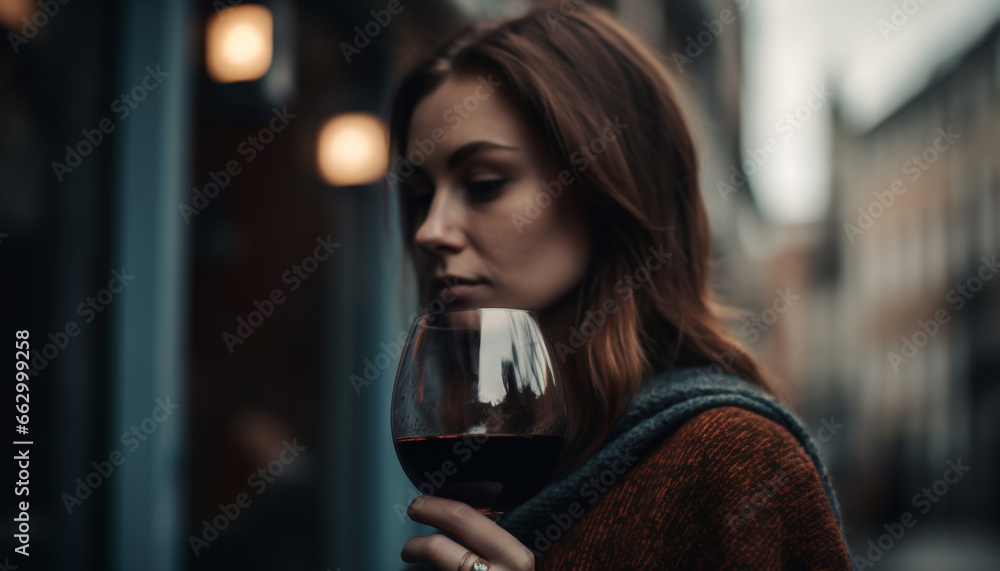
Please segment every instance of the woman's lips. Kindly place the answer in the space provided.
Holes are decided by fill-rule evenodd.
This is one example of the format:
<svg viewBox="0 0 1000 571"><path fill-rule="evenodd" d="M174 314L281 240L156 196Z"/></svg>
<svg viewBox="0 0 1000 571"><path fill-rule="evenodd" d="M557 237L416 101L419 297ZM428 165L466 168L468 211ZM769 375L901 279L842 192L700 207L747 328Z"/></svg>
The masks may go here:
<svg viewBox="0 0 1000 571"><path fill-rule="evenodd" d="M486 281L455 280L445 279L435 281L435 289L442 300L448 301L448 298L458 298L469 294L485 287Z"/></svg>

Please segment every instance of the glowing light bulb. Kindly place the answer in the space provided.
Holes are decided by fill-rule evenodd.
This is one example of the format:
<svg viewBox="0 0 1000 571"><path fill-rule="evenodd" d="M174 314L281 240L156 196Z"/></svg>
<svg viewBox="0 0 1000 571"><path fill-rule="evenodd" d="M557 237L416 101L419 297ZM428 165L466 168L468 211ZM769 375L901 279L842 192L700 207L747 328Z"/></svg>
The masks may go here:
<svg viewBox="0 0 1000 571"><path fill-rule="evenodd" d="M320 174L327 183L334 186L344 186L368 184L374 182L384 175L388 166L388 152L385 128L377 117L364 113L349 113L333 117L322 127L318 140L317 157Z"/></svg>
<svg viewBox="0 0 1000 571"><path fill-rule="evenodd" d="M206 68L211 78L220 83L255 80L265 75L270 67L273 53L273 19L270 11L264 6L247 4L226 9L212 17L206 28Z"/></svg>

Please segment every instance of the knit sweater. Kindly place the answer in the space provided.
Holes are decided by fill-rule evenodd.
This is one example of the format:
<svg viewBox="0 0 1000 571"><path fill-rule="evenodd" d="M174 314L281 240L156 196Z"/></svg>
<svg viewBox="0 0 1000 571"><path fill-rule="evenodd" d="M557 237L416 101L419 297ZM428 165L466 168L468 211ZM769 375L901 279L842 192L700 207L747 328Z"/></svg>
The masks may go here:
<svg viewBox="0 0 1000 571"><path fill-rule="evenodd" d="M836 497L816 446L800 421L778 402L741 378L700 368L686 368L664 372L647 380L621 421L585 463L500 519L499 524L536 554L536 569L851 569L845 541Z"/></svg>

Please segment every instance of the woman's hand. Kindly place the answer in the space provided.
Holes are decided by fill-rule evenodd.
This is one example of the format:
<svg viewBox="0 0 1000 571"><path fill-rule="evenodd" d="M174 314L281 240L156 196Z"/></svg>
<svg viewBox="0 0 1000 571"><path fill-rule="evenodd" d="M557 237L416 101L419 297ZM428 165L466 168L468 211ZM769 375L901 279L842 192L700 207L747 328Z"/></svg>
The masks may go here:
<svg viewBox="0 0 1000 571"><path fill-rule="evenodd" d="M444 571L470 571L473 562L480 558L488 562L490 571L534 571L534 556L532 552L497 524L467 504L457 501L434 496L420 496L409 505L408 512L412 520L452 533L461 543L455 541L441 534L411 537L402 548L401 557L406 562L427 562ZM472 550L472 555L465 559L466 552Z"/></svg>

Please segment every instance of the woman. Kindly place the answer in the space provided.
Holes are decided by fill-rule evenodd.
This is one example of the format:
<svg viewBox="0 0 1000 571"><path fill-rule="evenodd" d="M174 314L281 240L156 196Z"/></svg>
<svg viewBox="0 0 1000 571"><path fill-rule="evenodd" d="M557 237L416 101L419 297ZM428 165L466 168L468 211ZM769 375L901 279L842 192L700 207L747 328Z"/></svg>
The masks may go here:
<svg viewBox="0 0 1000 571"><path fill-rule="evenodd" d="M403 78L393 101L390 131L396 161L389 178L400 194L404 238L415 266L422 300L446 300L448 307L511 307L541 312L553 337L568 391L571 426L567 452L556 480L537 496L496 523L461 502L423 496L410 504L410 517L443 532L409 539L401 551L403 560L447 570L598 569L683 567L850 568L836 501L816 449L799 422L777 400L758 364L728 337L709 289L709 228L698 185L695 149L687 122L664 68L605 10L582 4L571 13L539 8L522 17L469 26Z"/></svg>

